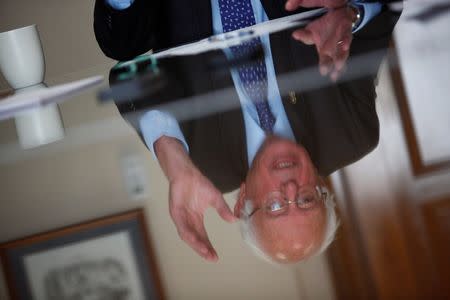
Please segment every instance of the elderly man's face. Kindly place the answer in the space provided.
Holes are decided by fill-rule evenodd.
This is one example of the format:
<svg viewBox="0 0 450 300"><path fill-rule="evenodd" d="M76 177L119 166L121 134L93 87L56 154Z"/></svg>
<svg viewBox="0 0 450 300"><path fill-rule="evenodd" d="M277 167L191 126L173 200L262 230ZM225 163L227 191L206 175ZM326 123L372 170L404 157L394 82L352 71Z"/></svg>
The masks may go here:
<svg viewBox="0 0 450 300"><path fill-rule="evenodd" d="M323 238L326 221L325 208L322 201L317 201L299 206L294 203L290 204L283 213L274 215L269 213L264 209L273 197L281 197L289 201L295 201L304 194L309 195L314 192L319 180L314 167L305 149L293 142L277 137L269 137L260 150L254 160L245 182L241 187L239 198L234 211L238 215L246 201L251 201L256 210L251 219L253 231L260 248L264 252L274 260L283 263L296 262L313 254L319 247Z"/></svg>

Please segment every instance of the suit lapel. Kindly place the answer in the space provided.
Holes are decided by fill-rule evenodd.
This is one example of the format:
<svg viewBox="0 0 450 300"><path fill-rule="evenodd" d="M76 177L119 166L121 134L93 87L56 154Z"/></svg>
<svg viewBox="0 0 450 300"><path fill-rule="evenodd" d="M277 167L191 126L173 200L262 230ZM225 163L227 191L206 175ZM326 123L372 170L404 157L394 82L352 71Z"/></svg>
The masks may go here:
<svg viewBox="0 0 450 300"><path fill-rule="evenodd" d="M231 157L230 162L233 166L233 170L238 170L239 176L245 178L248 168L247 147L245 131L245 127L242 110L237 92L227 100L233 103L231 106L236 108L220 114L220 134L224 143L224 149L230 153ZM212 84L212 90L219 90L227 88L235 88L232 79L230 71L226 72L218 69L216 73L212 73L210 77Z"/></svg>
<svg viewBox="0 0 450 300"><path fill-rule="evenodd" d="M213 34L212 27L212 19L211 0L192 0L194 1L189 1L191 6L195 17L194 32L198 32L200 39L208 37Z"/></svg>
<svg viewBox="0 0 450 300"><path fill-rule="evenodd" d="M289 12L285 10L285 6L286 0L260 0L268 17L270 20L283 17L289 15L295 14L305 10L306 9L300 8L291 12Z"/></svg>
<svg viewBox="0 0 450 300"><path fill-rule="evenodd" d="M271 19L279 18L288 14L285 10L284 8L284 4L286 0L260 0L269 19L273 20Z"/></svg>
<svg viewBox="0 0 450 300"><path fill-rule="evenodd" d="M308 106L303 95L302 82L298 82L295 87L287 86L285 82L279 80L279 77L292 72L300 71L311 66L307 65L317 60L314 47L306 46L292 39L291 35L291 31L284 31L270 36L271 49L275 71L277 78L277 83L282 97L282 101L291 127L298 142L307 143L308 137L308 114L307 112Z"/></svg>
<svg viewBox="0 0 450 300"><path fill-rule="evenodd" d="M222 140L224 142L223 147L228 154L229 160L233 166L233 170L240 179L244 181L248 168L247 145L245 131L245 125L243 119L242 108L238 108L221 114L220 119L220 135L223 137Z"/></svg>

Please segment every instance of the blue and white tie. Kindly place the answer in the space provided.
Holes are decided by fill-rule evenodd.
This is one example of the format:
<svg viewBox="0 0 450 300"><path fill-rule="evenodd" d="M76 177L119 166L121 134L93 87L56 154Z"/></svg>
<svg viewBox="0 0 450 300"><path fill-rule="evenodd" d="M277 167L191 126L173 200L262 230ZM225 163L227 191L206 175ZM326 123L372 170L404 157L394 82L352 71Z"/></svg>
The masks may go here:
<svg viewBox="0 0 450 300"><path fill-rule="evenodd" d="M257 61L238 67L239 76L244 88L245 92L254 104L256 108L261 128L266 132L272 132L275 119L270 109L267 99L268 89L266 64L263 59L258 59ZM254 25L256 23L253 9L251 4L251 0L218 0L223 29L224 32L227 32ZM237 46L230 47L235 58L246 56L250 54L262 46L260 38L256 38Z"/></svg>

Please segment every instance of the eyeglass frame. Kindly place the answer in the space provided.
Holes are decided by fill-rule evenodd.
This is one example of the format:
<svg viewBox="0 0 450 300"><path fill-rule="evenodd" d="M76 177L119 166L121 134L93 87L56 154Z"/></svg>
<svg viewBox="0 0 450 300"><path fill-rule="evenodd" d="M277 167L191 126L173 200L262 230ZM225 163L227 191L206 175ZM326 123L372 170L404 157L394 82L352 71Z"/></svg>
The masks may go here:
<svg viewBox="0 0 450 300"><path fill-rule="evenodd" d="M328 191L326 187L318 185L316 185L315 188L316 191L321 200L324 201L327 197L329 192ZM283 197L283 201L286 205L288 208L291 203L297 203L297 207L298 205L298 200L287 200L286 197ZM265 209L264 206L263 206L255 208L250 214L248 214L247 218L251 218L257 211L261 209Z"/></svg>

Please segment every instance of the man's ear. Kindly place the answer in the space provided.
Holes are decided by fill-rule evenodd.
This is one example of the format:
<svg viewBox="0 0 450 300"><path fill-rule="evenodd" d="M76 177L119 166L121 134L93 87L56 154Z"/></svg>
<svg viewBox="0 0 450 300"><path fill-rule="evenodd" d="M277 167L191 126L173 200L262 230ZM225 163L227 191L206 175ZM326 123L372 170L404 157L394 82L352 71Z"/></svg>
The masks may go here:
<svg viewBox="0 0 450 300"><path fill-rule="evenodd" d="M241 212L244 206L246 193L245 190L245 182L241 183L240 189L239 191L237 200L235 204L234 211L234 215L238 218L242 217L241 216Z"/></svg>

